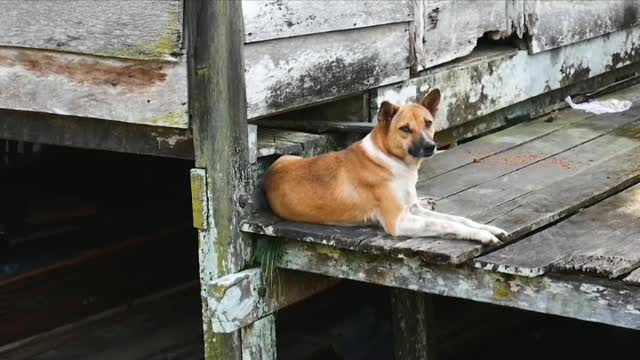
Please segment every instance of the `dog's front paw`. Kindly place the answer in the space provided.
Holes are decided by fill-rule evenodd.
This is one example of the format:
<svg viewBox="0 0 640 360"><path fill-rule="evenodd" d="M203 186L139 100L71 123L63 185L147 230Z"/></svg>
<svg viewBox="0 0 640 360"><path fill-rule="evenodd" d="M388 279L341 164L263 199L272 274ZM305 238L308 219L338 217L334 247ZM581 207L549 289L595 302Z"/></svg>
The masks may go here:
<svg viewBox="0 0 640 360"><path fill-rule="evenodd" d="M501 239L503 239L509 236L509 233L504 230L494 226L490 225L483 225L483 229L489 232L493 235Z"/></svg>
<svg viewBox="0 0 640 360"><path fill-rule="evenodd" d="M501 241L494 235L488 231L482 230L478 230L473 233L472 239L480 242L485 245L497 245L501 243Z"/></svg>
<svg viewBox="0 0 640 360"><path fill-rule="evenodd" d="M429 210L435 210L436 200L435 198L429 197L425 197L419 200L421 206Z"/></svg>

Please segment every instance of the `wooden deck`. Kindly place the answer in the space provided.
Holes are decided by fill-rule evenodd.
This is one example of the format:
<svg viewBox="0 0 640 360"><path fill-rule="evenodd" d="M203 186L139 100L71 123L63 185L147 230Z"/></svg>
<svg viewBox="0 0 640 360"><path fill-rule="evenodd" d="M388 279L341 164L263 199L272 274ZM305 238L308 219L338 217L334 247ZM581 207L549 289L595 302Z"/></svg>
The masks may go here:
<svg viewBox="0 0 640 360"><path fill-rule="evenodd" d="M640 283L640 206L640 148L640 86L636 85L608 95L615 98L632 100L634 104L630 110L615 114L594 115L569 109L486 136L447 151L426 162L421 170L418 186L419 196L436 200L436 210L462 215L504 228L512 235L505 244L496 248L486 248L475 242L429 238L394 239L376 228L333 227L284 222L269 213L259 213L243 224L242 231L284 239L284 254L277 264L281 267L426 292L465 298L636 329L640 329L640 288L631 285Z"/></svg>

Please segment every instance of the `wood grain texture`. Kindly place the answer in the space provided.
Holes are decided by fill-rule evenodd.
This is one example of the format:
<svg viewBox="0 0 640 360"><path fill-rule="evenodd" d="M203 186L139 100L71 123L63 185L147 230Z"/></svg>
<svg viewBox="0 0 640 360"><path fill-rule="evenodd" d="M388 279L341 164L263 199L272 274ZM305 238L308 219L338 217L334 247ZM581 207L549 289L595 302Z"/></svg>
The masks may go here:
<svg viewBox="0 0 640 360"><path fill-rule="evenodd" d="M384 100L397 104L403 104L421 99L435 86L442 91L442 100L436 124L438 130L454 127L539 95L574 84L587 79L630 64L640 60L640 27L634 27L578 43L529 56L526 50L519 51L511 48L492 47L476 49L470 56L426 71L418 76L403 82L370 90L371 106L370 119L375 122L377 109Z"/></svg>
<svg viewBox="0 0 640 360"><path fill-rule="evenodd" d="M397 259L341 250L330 246L291 241L285 243L284 254L278 263L279 267L294 270L298 270L374 284L495 304L548 314L601 323L633 329L640 329L640 288L624 284L620 281L580 275L562 275L550 274L544 277L528 278L474 269L463 266L426 266L419 261L408 259Z"/></svg>
<svg viewBox="0 0 640 360"><path fill-rule="evenodd" d="M188 2L185 15L189 62L189 104L193 127L194 148L196 167L204 170L206 174L208 209L206 221L206 230L199 230L200 281L204 287L220 277L240 271L249 260L250 240L239 231L239 220L243 212L242 203L247 204L249 200L248 193L250 184L247 121L243 50L244 42L242 3L235 1L205 2ZM207 298L202 297L205 358L239 360L242 356L240 333L220 334L213 331L211 324L212 313Z"/></svg>
<svg viewBox="0 0 640 360"><path fill-rule="evenodd" d="M182 128L188 128L186 68L182 61L144 61L95 57L95 56L28 49L0 47L0 102L0 108L15 110L39 112L60 115L66 115L149 125Z"/></svg>
<svg viewBox="0 0 640 360"><path fill-rule="evenodd" d="M633 271L623 279L624 282L629 284L636 285L640 285L640 269L637 269Z"/></svg>
<svg viewBox="0 0 640 360"><path fill-rule="evenodd" d="M337 284L337 280L311 274L282 270L273 274L272 282L267 281L264 271L260 268L252 268L236 273L227 275L216 280L207 287L209 305L212 310L212 325L215 332L230 333L272 314L281 309L303 300L332 287Z"/></svg>
<svg viewBox="0 0 640 360"><path fill-rule="evenodd" d="M413 0L415 19L412 26L412 33L414 34L416 70L420 71L470 54L476 46L478 39L488 32L495 32L496 37L508 37L513 32L522 36L523 26L522 1L503 0L475 1L445 1Z"/></svg>
<svg viewBox="0 0 640 360"><path fill-rule="evenodd" d="M529 48L532 53L536 53L568 45L617 31L629 28L640 24L640 1L634 0L617 1L595 0L561 1L530 0L525 2L526 23L530 38Z"/></svg>
<svg viewBox="0 0 640 360"><path fill-rule="evenodd" d="M500 131L485 135L470 142L465 143L448 150L440 156L433 157L423 163L420 169L419 178L421 182L444 174L461 167L487 158L493 155L501 153L541 138L561 129L572 125L594 115L580 111L575 111L567 108L551 114L534 119L512 126ZM615 98L615 99L635 101L640 95L640 85L633 85L597 98L605 100Z"/></svg>
<svg viewBox="0 0 640 360"><path fill-rule="evenodd" d="M0 138L61 146L158 156L173 158L193 159L193 148L191 130L183 128L165 127L160 126L154 127L138 124L110 121L100 119L48 114L37 112L30 112L0 109Z"/></svg>
<svg viewBox="0 0 640 360"><path fill-rule="evenodd" d="M256 321L242 329L242 360L274 360L277 358L276 339L276 322L275 315L270 315Z"/></svg>
<svg viewBox="0 0 640 360"><path fill-rule="evenodd" d="M436 328L434 312L433 306L434 302L432 296L423 293L402 289L391 289L391 302L393 322L394 343L395 359L418 360L431 360L435 359L436 349L436 342L434 332Z"/></svg>
<svg viewBox="0 0 640 360"><path fill-rule="evenodd" d="M595 152L600 150L598 145L586 145L640 118L640 106L633 109L623 113L594 116L589 116L574 122L569 126L561 128L535 140L482 159L478 159L472 163L435 177L419 181L417 186L418 194L438 199L449 198L495 180L501 183L505 183L515 178L518 171L523 170L535 164L542 163L537 170L548 172L554 170L569 172L572 168L579 166L571 162L570 155L565 159L562 154L579 147ZM446 206L447 211L457 210L455 202ZM609 148L610 153L615 154L616 148ZM460 202L460 208L464 208L464 204ZM577 154L585 156L588 154Z"/></svg>
<svg viewBox="0 0 640 360"><path fill-rule="evenodd" d="M10 46L54 50L106 56L140 59L164 59L174 57L181 47L182 15L182 0L141 0L137 1L115 0L98 1L84 0L39 0L35 1L3 0L0 5L0 46Z"/></svg>
<svg viewBox="0 0 640 360"><path fill-rule="evenodd" d="M576 272L587 272L611 278L616 278L627 273L640 266L640 186L634 186L601 202L558 224L511 245L482 257L475 262L480 266L502 272L528 276L536 276L551 271ZM619 162L617 166L625 166Z"/></svg>
<svg viewBox="0 0 640 360"><path fill-rule="evenodd" d="M365 0L354 1L346 0L309 1L243 0L243 10L245 25L245 39L246 43L336 31L353 29L400 22L410 22L413 18L413 12L408 0L387 0L383 1Z"/></svg>
<svg viewBox="0 0 640 360"><path fill-rule="evenodd" d="M400 23L360 29L311 35L250 44L245 47L248 113L249 118L255 118L278 112L292 109L342 96L348 95L371 88L404 80L409 78L408 23Z"/></svg>

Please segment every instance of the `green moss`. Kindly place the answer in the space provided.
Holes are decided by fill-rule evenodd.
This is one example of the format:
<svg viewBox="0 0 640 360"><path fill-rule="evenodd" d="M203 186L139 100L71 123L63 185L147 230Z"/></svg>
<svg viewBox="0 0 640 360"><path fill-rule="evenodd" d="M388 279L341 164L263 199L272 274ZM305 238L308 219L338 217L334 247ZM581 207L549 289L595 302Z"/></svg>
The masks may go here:
<svg viewBox="0 0 640 360"><path fill-rule="evenodd" d="M498 301L501 301L509 298L513 296L513 293L510 287L509 281L504 278L498 278L494 284L493 291L493 298Z"/></svg>
<svg viewBox="0 0 640 360"><path fill-rule="evenodd" d="M160 125L170 127L183 128L187 126L188 122L186 113L180 112L170 113L166 115L145 119L144 123L150 125Z"/></svg>
<svg viewBox="0 0 640 360"><path fill-rule="evenodd" d="M121 51L111 54L106 54L111 56L135 59L166 58L172 55L177 49L180 39L180 32L181 34L179 14L175 14L173 18L167 22L165 34L154 42L150 44L136 48Z"/></svg>
<svg viewBox="0 0 640 360"><path fill-rule="evenodd" d="M196 71L196 75L200 77L207 78L209 75L209 70L207 68L203 68Z"/></svg>
<svg viewBox="0 0 640 360"><path fill-rule="evenodd" d="M191 179L192 206L193 222L195 228L200 229L205 229L206 227L205 211L207 204L202 202L206 200L206 191L205 186L206 180L201 176L197 174L192 174Z"/></svg>

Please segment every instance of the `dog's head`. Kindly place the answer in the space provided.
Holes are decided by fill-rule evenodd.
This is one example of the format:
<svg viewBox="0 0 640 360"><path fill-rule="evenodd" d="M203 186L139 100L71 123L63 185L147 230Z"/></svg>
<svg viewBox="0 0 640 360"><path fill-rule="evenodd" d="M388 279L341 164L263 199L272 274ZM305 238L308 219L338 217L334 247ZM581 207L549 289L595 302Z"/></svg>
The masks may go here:
<svg viewBox="0 0 640 360"><path fill-rule="evenodd" d="M435 89L430 92L417 104L410 104L402 106L398 106L385 101L381 104L378 116L378 128L382 131L385 150L394 156L406 162L410 162L432 156L436 150L436 145L434 140L435 124L435 118L441 98L440 89Z"/></svg>

